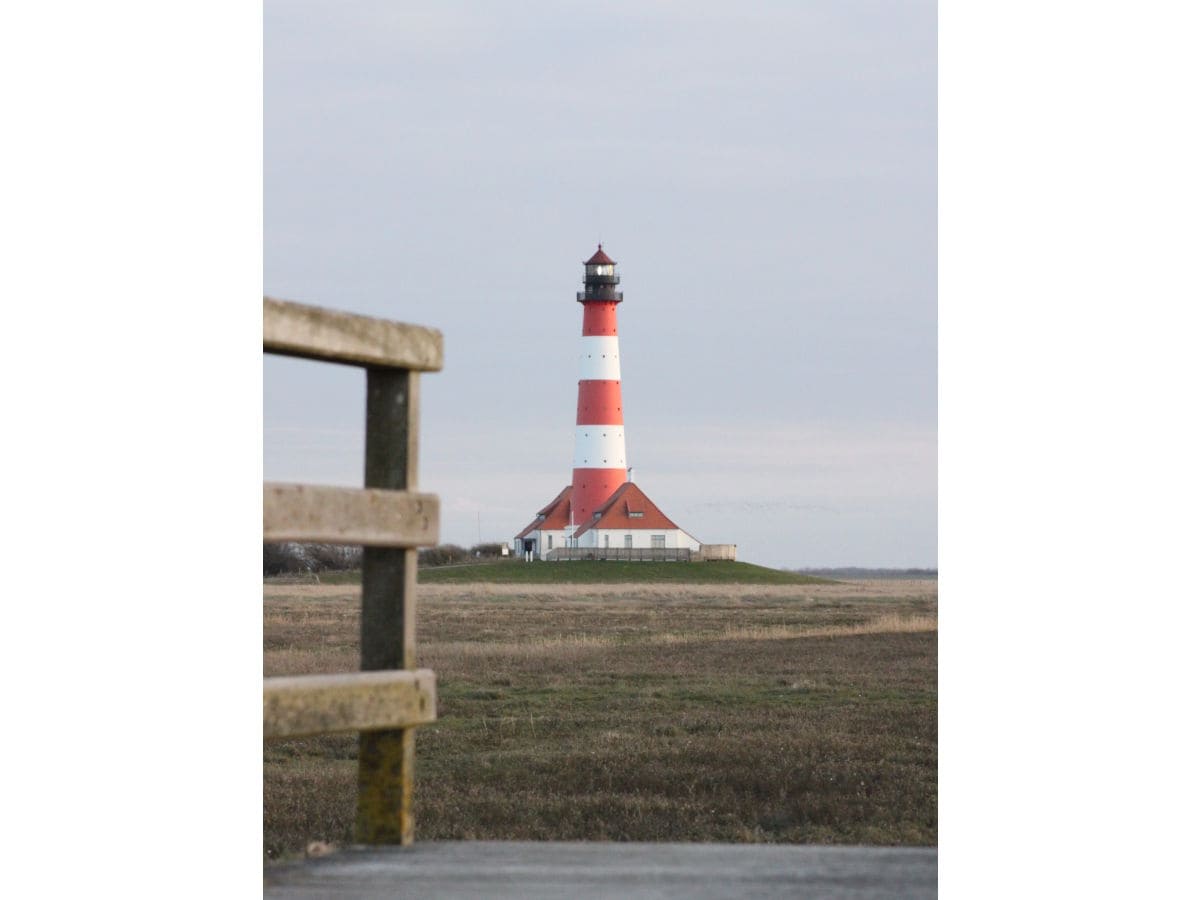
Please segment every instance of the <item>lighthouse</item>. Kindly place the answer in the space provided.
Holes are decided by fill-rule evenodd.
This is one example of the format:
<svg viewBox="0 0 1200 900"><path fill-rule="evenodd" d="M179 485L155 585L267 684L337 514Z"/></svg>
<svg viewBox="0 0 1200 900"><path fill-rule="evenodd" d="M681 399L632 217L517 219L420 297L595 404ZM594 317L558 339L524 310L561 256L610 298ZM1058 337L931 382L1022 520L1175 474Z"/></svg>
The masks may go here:
<svg viewBox="0 0 1200 900"><path fill-rule="evenodd" d="M701 550L701 543L669 519L631 480L626 450L617 317L617 307L623 300L615 262L600 246L584 264L583 289L575 294L583 314L579 349L572 480L552 501L537 512L533 521L514 538L514 550L527 558L688 559Z"/></svg>
<svg viewBox="0 0 1200 900"><path fill-rule="evenodd" d="M615 263L600 247L585 263L584 290L575 295L583 310L583 325L578 368L579 374L572 486L572 510L575 524L581 525L590 521L593 514L627 479L617 322L617 307L623 300Z"/></svg>

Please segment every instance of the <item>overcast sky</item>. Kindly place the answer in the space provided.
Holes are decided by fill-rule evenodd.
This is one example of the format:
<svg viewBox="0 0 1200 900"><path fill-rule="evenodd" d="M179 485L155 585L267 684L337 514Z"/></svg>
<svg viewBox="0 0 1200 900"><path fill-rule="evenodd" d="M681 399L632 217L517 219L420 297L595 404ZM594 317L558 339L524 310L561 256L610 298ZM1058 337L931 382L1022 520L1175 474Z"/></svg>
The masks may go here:
<svg viewBox="0 0 1200 900"><path fill-rule="evenodd" d="M265 3L265 290L269 295L441 328L446 338L446 369L423 377L420 485L441 495L443 541L508 540L571 479L580 310L574 295L598 238L618 264L626 300L619 308L627 450L638 483L666 513L703 542L739 544L739 559L775 566L933 566L937 564L936 7L934 2L624 3L429 4L292 2ZM357 485L362 479L363 374L352 369L267 357L264 363L265 478Z"/></svg>

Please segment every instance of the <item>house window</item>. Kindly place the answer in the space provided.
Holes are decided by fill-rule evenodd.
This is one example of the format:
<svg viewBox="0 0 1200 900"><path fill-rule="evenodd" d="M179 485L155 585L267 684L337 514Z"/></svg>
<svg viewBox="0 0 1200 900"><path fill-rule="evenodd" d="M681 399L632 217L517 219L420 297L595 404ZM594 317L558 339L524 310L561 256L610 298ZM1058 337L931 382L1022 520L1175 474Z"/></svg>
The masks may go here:
<svg viewBox="0 0 1200 900"><path fill-rule="evenodd" d="M665 535L651 535L651 547L665 549Z"/></svg>
<svg viewBox="0 0 1200 900"><path fill-rule="evenodd" d="M553 549L553 535L547 535L547 545L548 549Z"/></svg>
<svg viewBox="0 0 1200 900"><path fill-rule="evenodd" d="M607 548L610 546L610 535L606 534L604 536L604 547Z"/></svg>
<svg viewBox="0 0 1200 900"><path fill-rule="evenodd" d="M633 545L633 536L630 534L626 534L624 537L624 545L626 549L632 549Z"/></svg>

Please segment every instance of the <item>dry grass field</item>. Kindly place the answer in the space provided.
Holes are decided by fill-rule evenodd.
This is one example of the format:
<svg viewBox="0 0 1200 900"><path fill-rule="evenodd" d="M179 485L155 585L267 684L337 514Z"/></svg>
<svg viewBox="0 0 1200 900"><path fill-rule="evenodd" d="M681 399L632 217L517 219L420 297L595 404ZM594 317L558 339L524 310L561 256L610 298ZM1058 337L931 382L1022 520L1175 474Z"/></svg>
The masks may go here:
<svg viewBox="0 0 1200 900"><path fill-rule="evenodd" d="M936 581L881 581L826 585L607 585L431 584L420 587L418 621L418 662L438 675L439 721L418 731L415 806L418 839L500 839L782 842L934 845L937 840ZM271 743L264 747L264 857L275 860L300 854L309 841L348 843L354 826L355 735ZM357 670L358 588L353 585L264 585L265 674L271 675Z"/></svg>

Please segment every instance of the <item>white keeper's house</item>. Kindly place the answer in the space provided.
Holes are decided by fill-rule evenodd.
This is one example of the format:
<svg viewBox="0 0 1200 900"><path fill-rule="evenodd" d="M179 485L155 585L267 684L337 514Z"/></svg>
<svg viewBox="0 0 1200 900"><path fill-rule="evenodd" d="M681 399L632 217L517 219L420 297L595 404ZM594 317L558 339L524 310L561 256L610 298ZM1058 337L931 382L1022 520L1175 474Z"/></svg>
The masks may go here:
<svg viewBox="0 0 1200 900"><path fill-rule="evenodd" d="M687 549L700 552L701 542L673 522L632 482L624 482L593 515L592 521L579 525L573 524L571 504L572 485L565 487L553 501L537 513L535 519L515 537L514 546L518 553L529 551L542 559L555 548L628 549Z"/></svg>

